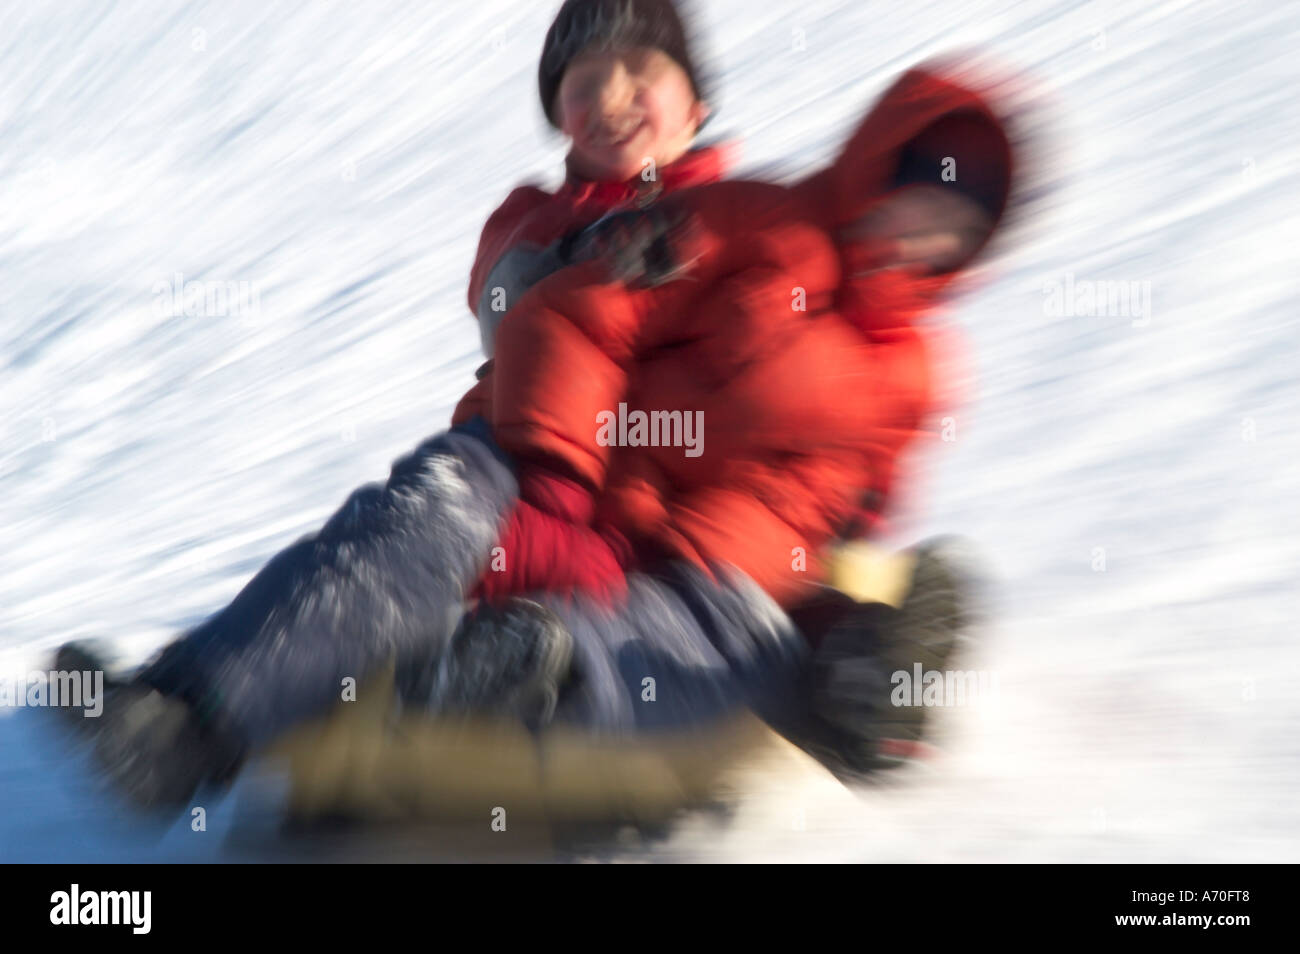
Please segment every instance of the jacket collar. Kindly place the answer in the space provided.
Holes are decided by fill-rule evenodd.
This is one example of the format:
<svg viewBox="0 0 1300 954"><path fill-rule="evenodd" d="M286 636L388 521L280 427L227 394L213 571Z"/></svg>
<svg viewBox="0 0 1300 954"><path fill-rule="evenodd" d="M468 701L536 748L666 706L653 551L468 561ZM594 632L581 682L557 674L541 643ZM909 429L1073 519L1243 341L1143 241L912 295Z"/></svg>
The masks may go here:
<svg viewBox="0 0 1300 954"><path fill-rule="evenodd" d="M645 182L639 174L621 182L584 179L574 172L571 155L566 158L566 179L559 193L571 196L574 202L580 204L591 202L610 208L635 201L642 196L651 197L678 189L717 181L723 178L734 164L737 145L729 142L696 147L668 165L659 168L656 182Z"/></svg>

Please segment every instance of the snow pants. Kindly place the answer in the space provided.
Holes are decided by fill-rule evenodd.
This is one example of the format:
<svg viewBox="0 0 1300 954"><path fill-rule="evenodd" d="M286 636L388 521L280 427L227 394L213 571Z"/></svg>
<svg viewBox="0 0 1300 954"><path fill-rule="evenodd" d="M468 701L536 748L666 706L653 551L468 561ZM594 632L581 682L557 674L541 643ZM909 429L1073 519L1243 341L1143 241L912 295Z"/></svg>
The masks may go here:
<svg viewBox="0 0 1300 954"><path fill-rule="evenodd" d="M275 556L225 608L166 647L139 675L142 682L180 698L254 749L299 723L322 715L341 700L346 678L360 684L395 660L399 671L431 664L447 646L466 609L466 598L485 570L503 522L517 498L518 486L509 460L492 441L487 423L479 418L427 440L394 464L388 482L358 488L317 533L304 537ZM556 719L602 732L687 726L749 706L761 714L783 708L808 655L803 640L786 615L757 586L737 572L721 569L713 576L693 567L669 566L661 572L632 574L627 599L613 608L577 595L531 594L559 613L575 638L573 690L563 696Z"/></svg>

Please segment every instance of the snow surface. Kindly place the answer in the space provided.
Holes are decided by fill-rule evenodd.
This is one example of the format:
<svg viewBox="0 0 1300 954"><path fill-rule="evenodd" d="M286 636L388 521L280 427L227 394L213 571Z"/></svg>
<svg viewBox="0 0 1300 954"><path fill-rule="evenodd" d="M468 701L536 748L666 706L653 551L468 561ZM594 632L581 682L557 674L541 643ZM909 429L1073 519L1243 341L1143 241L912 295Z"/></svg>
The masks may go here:
<svg viewBox="0 0 1300 954"><path fill-rule="evenodd" d="M1034 74L1052 103L1039 173L1050 190L955 314L974 356L954 440L927 445L896 543L938 531L965 533L981 543L998 575L997 620L972 666L999 674L998 705L945 714L948 754L863 797L820 783L751 793L729 827L690 819L667 841L629 856L742 860L1300 860L1295 803L1300 776L1296 575L1300 562L1297 297L1300 7L1287 3L711 1L702 16L723 94L707 139L744 135L741 174L790 177L827 161L861 111L910 63L969 45ZM482 221L518 181L557 182L564 144L546 129L535 96L535 56L556 3L222 2L202 4L115 3L3 4L0 22L0 568L0 671L20 676L67 638L106 635L142 656L221 606L275 551L319 526L356 485L385 477L390 462L444 424L478 361L478 337L464 299L469 266ZM35 710L0 710L0 857L4 860L215 860L230 857L237 797L214 808L205 834L182 822L163 834L123 820ZM1077 280L1150 283L1151 319L1050 316L1047 289L1069 273ZM160 315L157 288L180 272L186 281L250 282L258 307L245 315Z"/></svg>

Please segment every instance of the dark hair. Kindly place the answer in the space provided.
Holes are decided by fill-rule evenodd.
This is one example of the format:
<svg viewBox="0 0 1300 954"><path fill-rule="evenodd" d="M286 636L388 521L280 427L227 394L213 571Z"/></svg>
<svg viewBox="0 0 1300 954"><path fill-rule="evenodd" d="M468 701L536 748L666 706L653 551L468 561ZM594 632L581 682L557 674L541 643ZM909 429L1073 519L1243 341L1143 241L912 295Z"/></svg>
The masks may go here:
<svg viewBox="0 0 1300 954"><path fill-rule="evenodd" d="M672 0L566 0L548 31L543 46L538 73L539 90L544 111L551 126L560 127L554 109L554 102L565 71L572 60L580 53L593 46L599 49L634 46L658 48L678 63L687 74L697 99L705 100L682 19Z"/></svg>

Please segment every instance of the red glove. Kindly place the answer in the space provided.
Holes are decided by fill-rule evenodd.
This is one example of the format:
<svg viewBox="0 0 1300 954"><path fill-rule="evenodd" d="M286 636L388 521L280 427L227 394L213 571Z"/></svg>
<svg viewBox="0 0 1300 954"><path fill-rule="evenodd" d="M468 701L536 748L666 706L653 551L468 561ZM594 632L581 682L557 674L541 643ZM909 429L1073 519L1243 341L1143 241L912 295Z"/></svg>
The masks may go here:
<svg viewBox="0 0 1300 954"><path fill-rule="evenodd" d="M626 567L631 565L632 549L618 531L608 525L593 527L590 522L596 506L592 493L578 483L539 467L526 465L519 470L520 499L503 528L477 592L480 598L493 603L512 595L539 591L562 593L578 588L607 603L615 602L626 593Z"/></svg>

